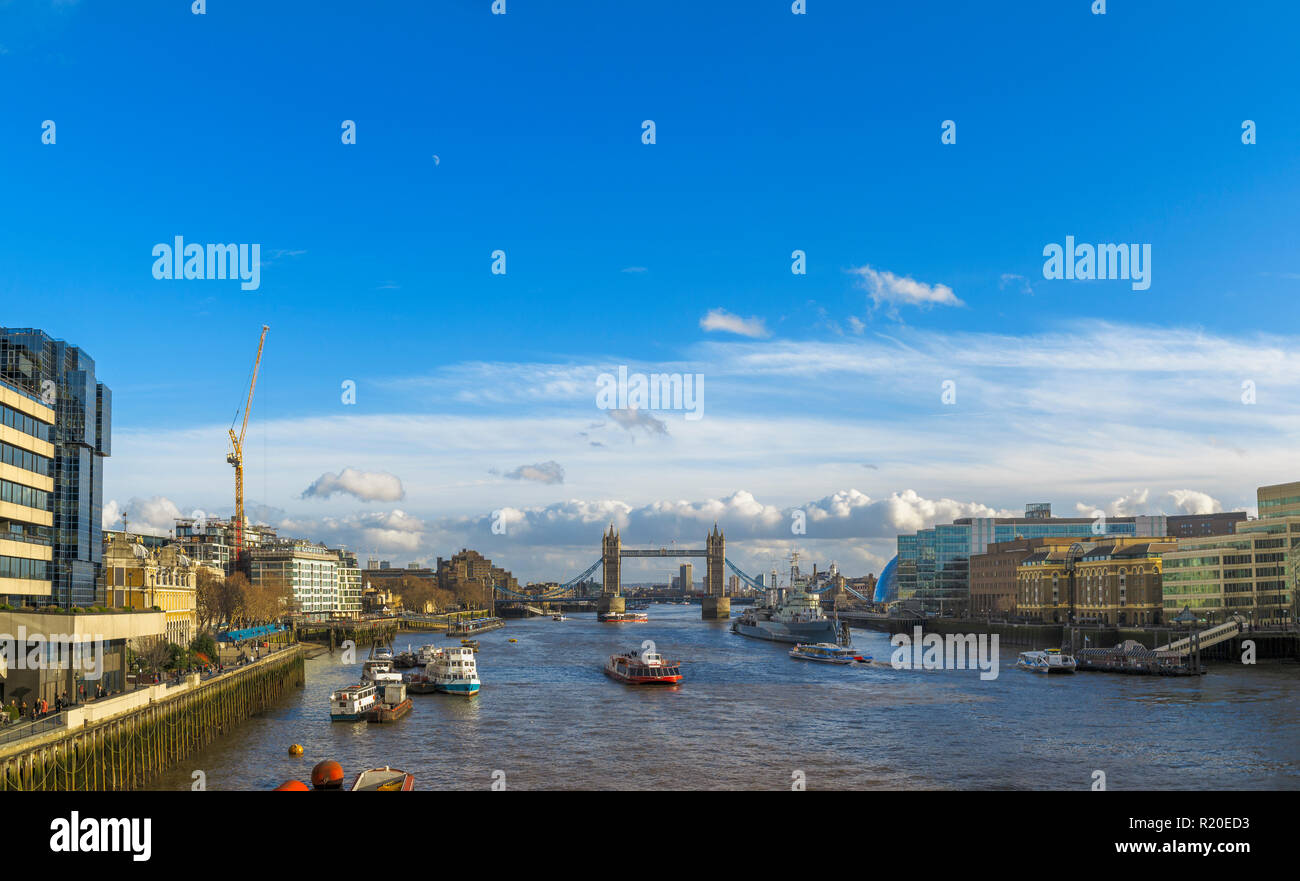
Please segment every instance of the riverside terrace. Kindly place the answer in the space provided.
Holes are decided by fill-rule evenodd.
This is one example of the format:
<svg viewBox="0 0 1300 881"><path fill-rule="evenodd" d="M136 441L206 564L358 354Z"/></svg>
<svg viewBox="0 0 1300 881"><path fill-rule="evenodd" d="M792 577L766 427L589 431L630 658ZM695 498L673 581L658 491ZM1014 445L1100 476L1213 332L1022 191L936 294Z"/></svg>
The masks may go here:
<svg viewBox="0 0 1300 881"><path fill-rule="evenodd" d="M127 611L76 612L11 610L0 612L0 703L26 700L29 705L43 699L53 706L58 696L92 692L99 686L110 692L123 691L126 685L128 640L161 636L166 632L165 613L160 611Z"/></svg>

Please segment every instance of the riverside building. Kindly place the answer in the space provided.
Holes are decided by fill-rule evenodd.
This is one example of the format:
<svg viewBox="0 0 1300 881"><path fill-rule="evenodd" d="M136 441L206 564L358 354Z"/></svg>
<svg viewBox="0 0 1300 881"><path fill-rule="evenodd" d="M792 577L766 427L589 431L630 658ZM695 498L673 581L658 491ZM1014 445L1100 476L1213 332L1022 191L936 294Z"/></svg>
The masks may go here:
<svg viewBox="0 0 1300 881"><path fill-rule="evenodd" d="M1163 597L1166 614L1173 616L1184 608L1210 623L1219 623L1235 614L1260 627L1290 627L1297 619L1296 597L1297 569L1300 557L1300 481L1257 488L1259 519L1240 522L1233 534L1179 539L1176 550L1165 555Z"/></svg>
<svg viewBox="0 0 1300 881"><path fill-rule="evenodd" d="M333 549L305 540L278 539L249 550L249 579L254 585L284 587L295 610L310 619L357 618L361 613L361 573L355 554L344 550Z"/></svg>
<svg viewBox="0 0 1300 881"><path fill-rule="evenodd" d="M84 351L34 328L0 328L0 380L8 390L5 414L7 443L25 453L38 453L48 474L37 473L48 490L10 479L0 487L0 499L6 490L21 508L38 508L51 514L51 555L42 577L17 580L48 583L49 589L26 595L30 603L55 604L65 609L94 606L101 582L102 550L103 460L111 454L111 391L96 379L95 362ZM30 564L20 564L21 574L34 574ZM32 490L43 494L33 500ZM41 442L33 447L31 437Z"/></svg>
<svg viewBox="0 0 1300 881"><path fill-rule="evenodd" d="M971 611L970 557L986 552L990 545L1023 539L1050 538L1094 541L1105 538L1161 538L1171 534L1213 535L1231 532L1236 523L1245 520L1244 512L1197 515L1146 515L1098 518L1052 516L1049 503L1032 503L1026 506L1025 516L1017 518L962 518L908 535L899 535L897 540L898 560L896 571L899 599L916 599L923 610L943 615L962 615Z"/></svg>
<svg viewBox="0 0 1300 881"><path fill-rule="evenodd" d="M0 598L14 606L51 604L53 591L53 515L50 509L50 500L54 487L54 446L51 440L56 413L38 398L0 379Z"/></svg>

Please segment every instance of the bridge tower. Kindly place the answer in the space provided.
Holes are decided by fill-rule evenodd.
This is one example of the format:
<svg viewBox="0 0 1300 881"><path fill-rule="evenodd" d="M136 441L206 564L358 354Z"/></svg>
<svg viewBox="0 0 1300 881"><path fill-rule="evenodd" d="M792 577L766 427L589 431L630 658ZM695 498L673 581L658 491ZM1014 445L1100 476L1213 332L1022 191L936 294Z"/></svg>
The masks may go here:
<svg viewBox="0 0 1300 881"><path fill-rule="evenodd" d="M725 537L715 522L713 531L706 536L706 561L705 596L702 603L702 619L708 620L715 619L730 619L730 597L726 596L725 585Z"/></svg>
<svg viewBox="0 0 1300 881"><path fill-rule="evenodd" d="M621 613L625 611L625 601L621 594L621 539L612 522L609 529L602 537L602 561L603 579L602 594L597 603L597 612L612 612Z"/></svg>

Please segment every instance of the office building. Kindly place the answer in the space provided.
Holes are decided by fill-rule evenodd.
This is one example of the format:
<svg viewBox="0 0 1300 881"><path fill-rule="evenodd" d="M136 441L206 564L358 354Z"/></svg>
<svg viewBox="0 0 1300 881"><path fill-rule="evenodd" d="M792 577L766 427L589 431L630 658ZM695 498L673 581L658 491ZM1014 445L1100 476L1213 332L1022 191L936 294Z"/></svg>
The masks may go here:
<svg viewBox="0 0 1300 881"><path fill-rule="evenodd" d="M1174 616L1184 608L1209 623L1218 623L1236 614L1257 627L1290 627L1297 619L1296 596L1297 568L1300 558L1300 481L1257 488L1259 519L1240 522L1233 534L1179 539L1177 549L1165 555L1163 596L1166 615Z"/></svg>
<svg viewBox="0 0 1300 881"><path fill-rule="evenodd" d="M45 510L52 514L52 558L47 569L52 587L42 600L66 608L95 606L101 581L102 551L103 460L111 454L111 391L96 379L95 362L82 350L33 328L0 328L0 381L29 400L38 401L54 413L53 425L28 410L17 407L15 412L46 426L43 440L52 445L52 488L47 493ZM28 453L35 450L10 441Z"/></svg>
<svg viewBox="0 0 1300 881"><path fill-rule="evenodd" d="M12 606L47 605L53 602L53 515L50 510L55 481L53 430L55 411L27 392L0 379L0 598Z"/></svg>

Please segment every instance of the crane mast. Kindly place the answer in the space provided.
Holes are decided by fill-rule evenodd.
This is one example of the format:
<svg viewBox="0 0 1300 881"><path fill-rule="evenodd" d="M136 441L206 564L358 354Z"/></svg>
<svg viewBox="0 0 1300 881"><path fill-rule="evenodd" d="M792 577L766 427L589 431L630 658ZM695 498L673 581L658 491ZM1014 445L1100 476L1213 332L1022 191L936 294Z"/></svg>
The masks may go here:
<svg viewBox="0 0 1300 881"><path fill-rule="evenodd" d="M235 571L240 570L244 562L244 543L243 539L244 523L243 446L256 384L265 339L269 326L263 324L255 359L247 400L243 410L243 420L239 435L235 434L233 423L229 431L232 451L227 457L227 461L235 468L235 515L234 519L235 545L233 566Z"/></svg>

